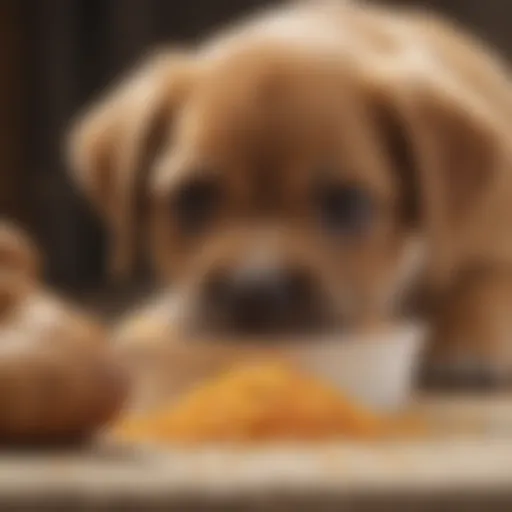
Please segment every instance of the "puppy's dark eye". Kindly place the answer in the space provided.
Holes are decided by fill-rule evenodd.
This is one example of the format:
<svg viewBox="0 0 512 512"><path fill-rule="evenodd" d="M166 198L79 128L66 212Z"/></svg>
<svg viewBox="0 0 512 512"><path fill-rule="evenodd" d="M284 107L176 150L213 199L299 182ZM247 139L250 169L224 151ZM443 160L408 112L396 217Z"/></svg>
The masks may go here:
<svg viewBox="0 0 512 512"><path fill-rule="evenodd" d="M172 213L175 217L181 230L189 234L195 234L205 228L207 224L211 221L216 212L220 202L221 191L218 183L212 179L197 179L184 184L175 194L172 201Z"/></svg>
<svg viewBox="0 0 512 512"><path fill-rule="evenodd" d="M362 188L356 185L330 185L326 184L318 188L316 195L316 201L319 214L322 225L326 230L334 234L353 236L364 234L371 222L374 212L374 206L372 198L369 193Z"/></svg>

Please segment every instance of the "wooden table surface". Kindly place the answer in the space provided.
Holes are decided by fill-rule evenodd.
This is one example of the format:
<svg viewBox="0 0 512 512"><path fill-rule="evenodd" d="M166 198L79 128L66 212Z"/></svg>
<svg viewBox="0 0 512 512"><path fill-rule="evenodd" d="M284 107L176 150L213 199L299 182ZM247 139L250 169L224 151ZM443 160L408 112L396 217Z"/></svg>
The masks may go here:
<svg viewBox="0 0 512 512"><path fill-rule="evenodd" d="M367 444L339 443L311 446L287 445L254 448L176 449L157 447L122 447L103 442L96 446L74 451L55 453L4 453L0 458L0 506L35 506L52 510L59 506L67 510L149 510L161 508L175 510L233 509L268 510L337 510L340 505L359 510L395 510L399 503L450 505L455 500L464 510L493 503L492 510L512 510L512 394L484 397L423 397L417 401L417 410L436 421L440 431L428 439Z"/></svg>

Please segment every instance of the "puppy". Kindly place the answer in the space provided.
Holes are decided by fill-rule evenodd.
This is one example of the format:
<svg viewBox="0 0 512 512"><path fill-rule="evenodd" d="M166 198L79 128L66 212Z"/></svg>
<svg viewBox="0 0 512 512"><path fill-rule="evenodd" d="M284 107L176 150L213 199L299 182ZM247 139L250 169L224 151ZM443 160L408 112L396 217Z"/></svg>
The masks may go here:
<svg viewBox="0 0 512 512"><path fill-rule="evenodd" d="M428 359L438 367L465 374L484 370L503 377L512 371L512 181L512 106L508 69L493 52L455 26L428 13L341 3L293 5L260 13L223 30L196 47L164 50L150 58L87 110L71 133L69 154L74 177L103 216L110 232L112 269L118 275L125 275L141 255L149 257L161 283L172 285L172 299L161 298L153 313L173 328L172 340L199 337L278 340L300 333L319 334L396 318L412 307L428 320L432 333ZM213 342L187 347L198 356L215 347Z"/></svg>

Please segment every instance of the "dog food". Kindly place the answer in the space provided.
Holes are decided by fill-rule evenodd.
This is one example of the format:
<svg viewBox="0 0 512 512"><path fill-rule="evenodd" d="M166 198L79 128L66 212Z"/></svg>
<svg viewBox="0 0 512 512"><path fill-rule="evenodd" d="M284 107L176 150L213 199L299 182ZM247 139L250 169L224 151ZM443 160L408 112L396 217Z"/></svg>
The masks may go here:
<svg viewBox="0 0 512 512"><path fill-rule="evenodd" d="M115 427L115 435L125 441L139 441L184 443L283 441L314 441L341 438L369 440L415 430L410 423L381 417L351 401L338 390L285 364L270 363L236 368L219 377L196 388L179 400L147 415L129 417L121 420Z"/></svg>

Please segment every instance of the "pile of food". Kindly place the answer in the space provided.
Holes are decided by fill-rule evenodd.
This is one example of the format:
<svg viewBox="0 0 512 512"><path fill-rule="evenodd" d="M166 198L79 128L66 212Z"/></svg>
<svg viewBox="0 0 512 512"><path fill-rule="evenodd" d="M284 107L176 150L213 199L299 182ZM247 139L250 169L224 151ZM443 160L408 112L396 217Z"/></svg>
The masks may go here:
<svg viewBox="0 0 512 512"><path fill-rule="evenodd" d="M413 422L383 417L353 402L335 387L320 381L285 364L269 363L238 367L192 390L181 399L150 413L122 418L114 428L114 435L121 440L135 442L186 443L282 441L322 441L338 438L362 439L366 440L417 432L418 425Z"/></svg>

